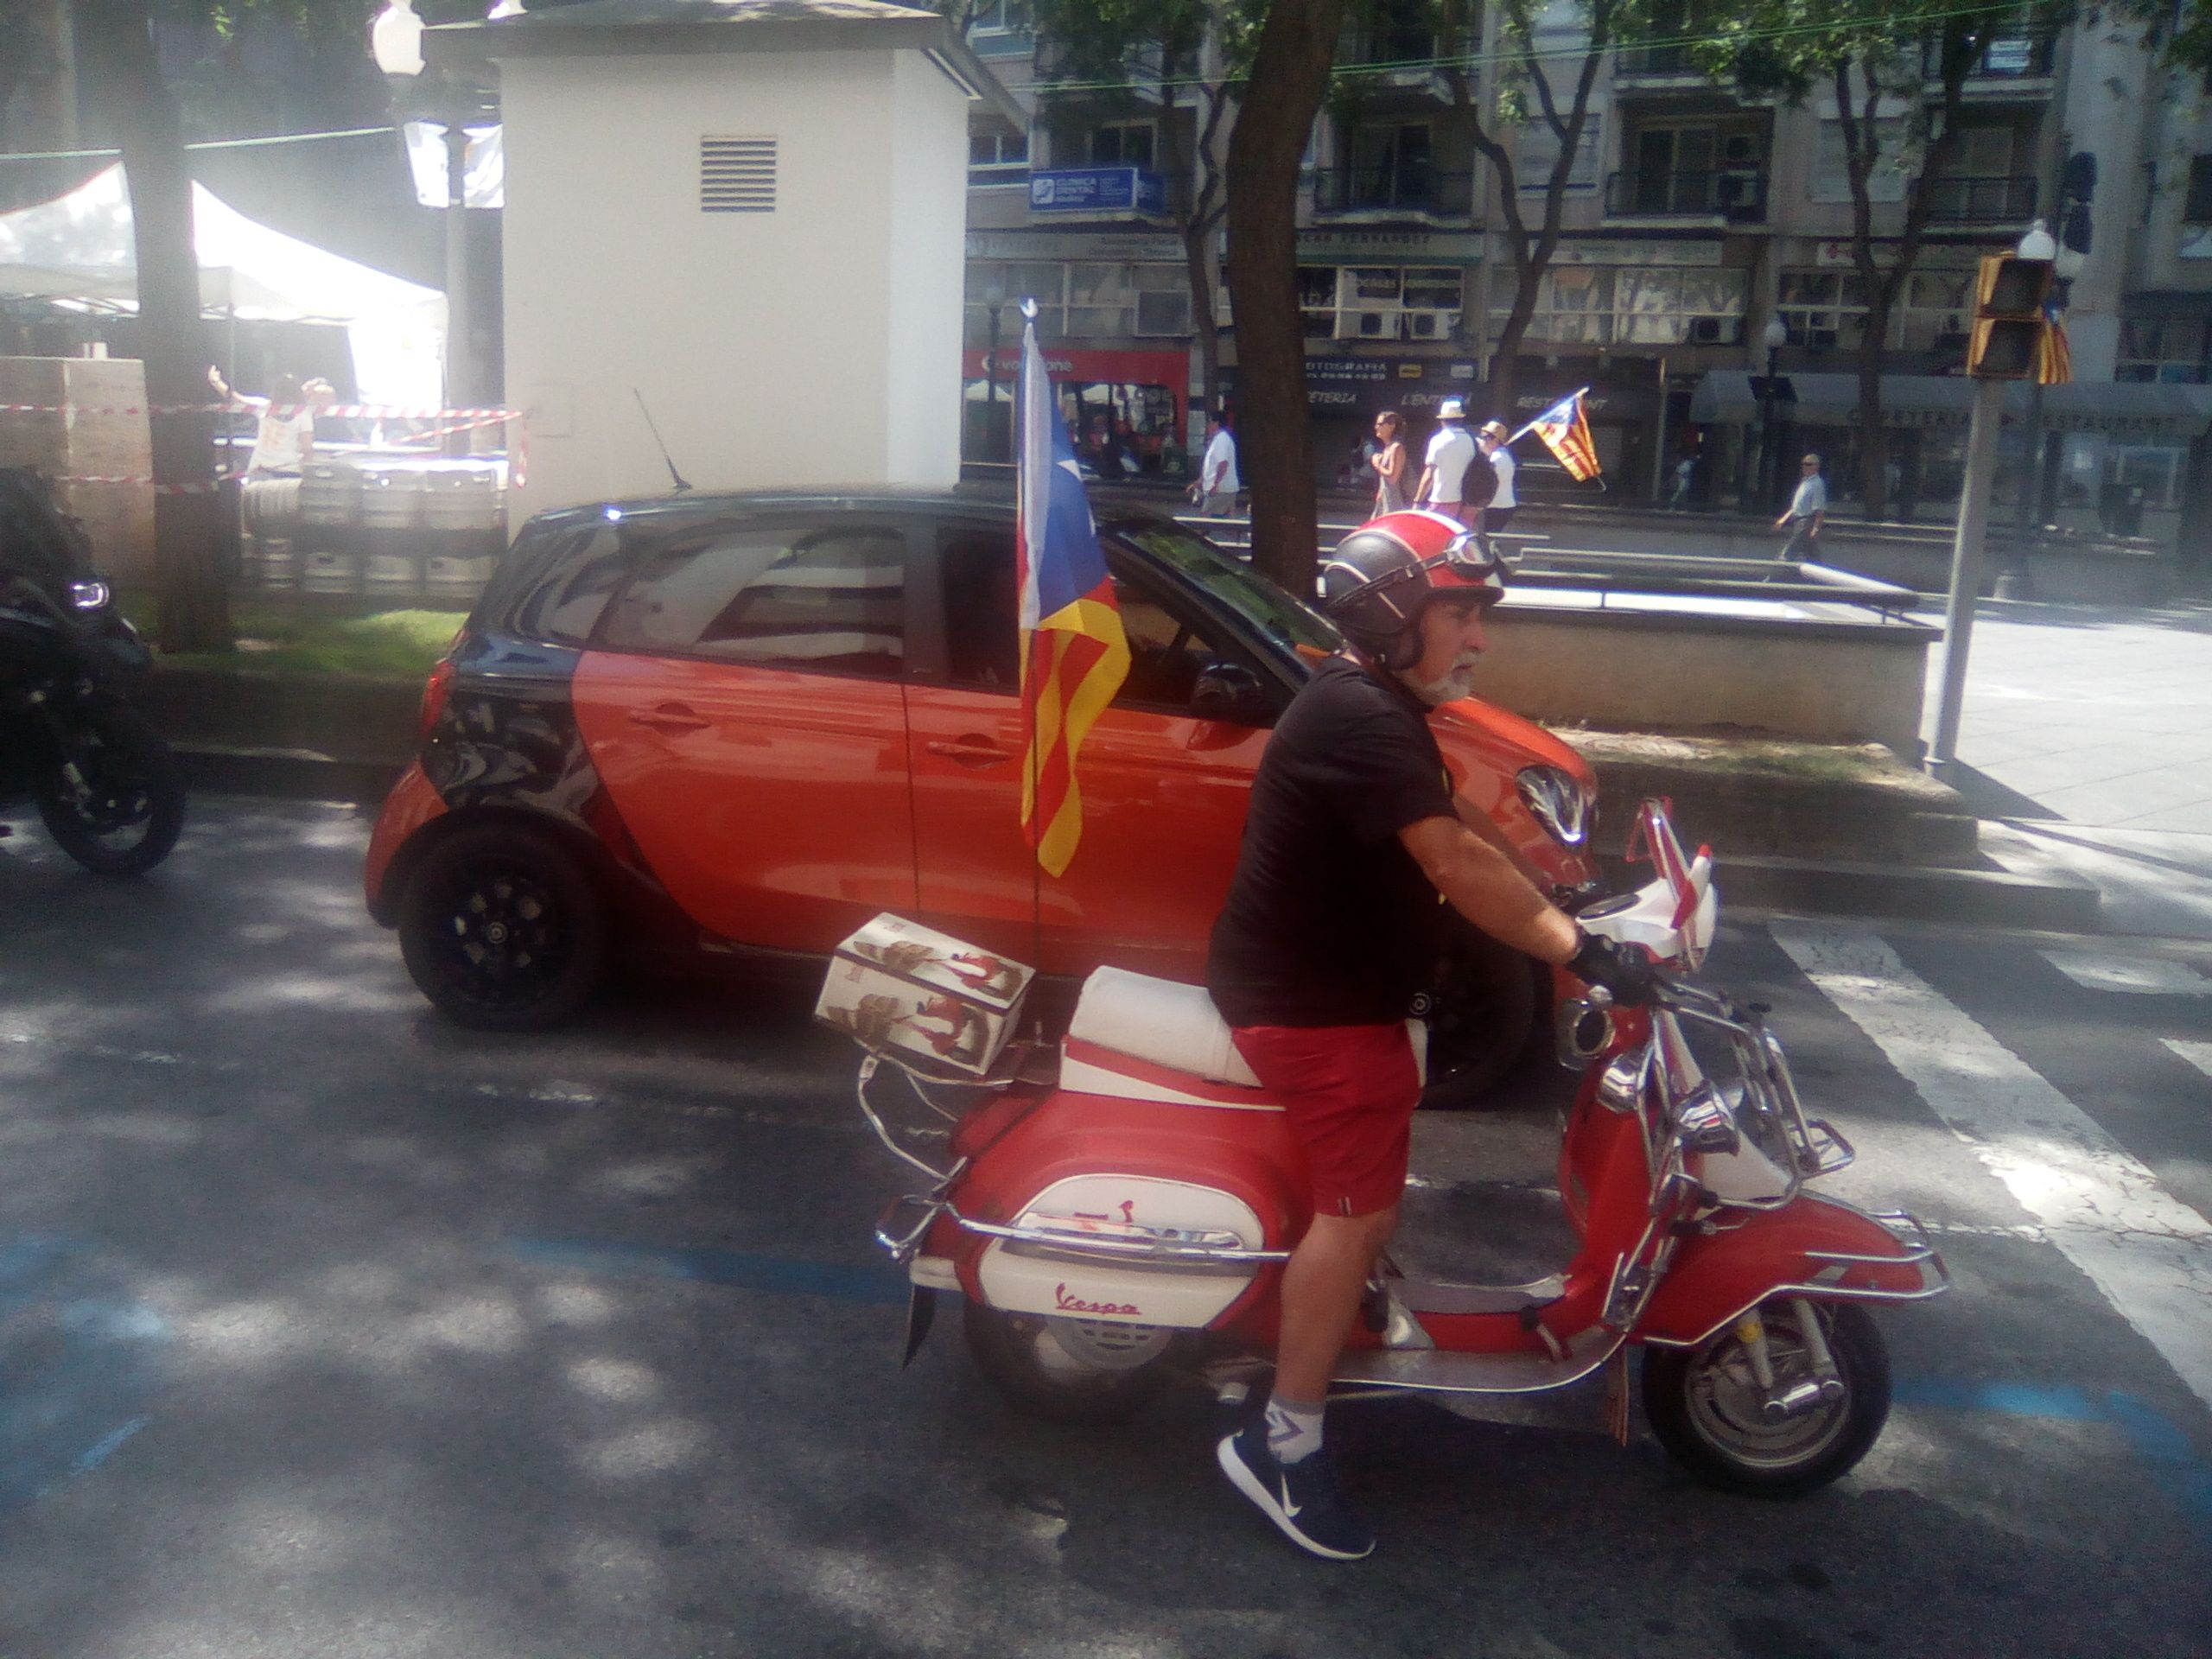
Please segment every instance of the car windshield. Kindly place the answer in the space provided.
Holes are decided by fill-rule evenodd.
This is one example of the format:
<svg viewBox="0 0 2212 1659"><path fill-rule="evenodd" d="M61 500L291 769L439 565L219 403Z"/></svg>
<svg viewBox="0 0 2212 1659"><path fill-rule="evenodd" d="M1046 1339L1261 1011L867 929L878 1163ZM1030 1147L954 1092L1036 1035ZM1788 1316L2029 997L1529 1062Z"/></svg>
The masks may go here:
<svg viewBox="0 0 2212 1659"><path fill-rule="evenodd" d="M1193 586L1253 622L1277 647L1310 666L1314 661L1343 649L1344 641L1337 628L1317 611L1203 538L1172 523L1150 518L1109 524L1112 533L1163 564Z"/></svg>

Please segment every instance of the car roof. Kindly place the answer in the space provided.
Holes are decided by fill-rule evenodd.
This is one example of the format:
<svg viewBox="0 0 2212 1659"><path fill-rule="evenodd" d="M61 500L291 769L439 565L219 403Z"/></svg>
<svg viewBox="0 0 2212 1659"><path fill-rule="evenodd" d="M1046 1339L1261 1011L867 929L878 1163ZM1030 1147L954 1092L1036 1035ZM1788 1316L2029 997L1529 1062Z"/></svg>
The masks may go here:
<svg viewBox="0 0 2212 1659"><path fill-rule="evenodd" d="M620 498L550 509L533 516L530 523L550 528L614 514L623 518L691 517L809 511L853 512L875 510L931 515L954 515L977 511L1011 513L1015 502L1010 480L965 480L951 489L924 490L875 487L804 490L769 490L668 493L654 496ZM1097 523L1109 524L1155 520L1167 516L1145 505L1110 503L1092 507Z"/></svg>

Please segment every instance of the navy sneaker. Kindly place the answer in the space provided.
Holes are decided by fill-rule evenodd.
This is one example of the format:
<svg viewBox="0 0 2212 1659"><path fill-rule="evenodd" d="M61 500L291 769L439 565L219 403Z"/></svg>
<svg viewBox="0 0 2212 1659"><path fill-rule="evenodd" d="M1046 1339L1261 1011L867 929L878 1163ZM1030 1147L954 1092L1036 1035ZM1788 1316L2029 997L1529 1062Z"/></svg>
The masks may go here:
<svg viewBox="0 0 2212 1659"><path fill-rule="evenodd" d="M1253 1502L1291 1541L1314 1555L1331 1560L1351 1560L1367 1557L1376 1546L1371 1532L1340 1497L1326 1446L1293 1465L1281 1464L1268 1446L1266 1422L1262 1417L1218 1443L1217 1462L1237 1490Z"/></svg>

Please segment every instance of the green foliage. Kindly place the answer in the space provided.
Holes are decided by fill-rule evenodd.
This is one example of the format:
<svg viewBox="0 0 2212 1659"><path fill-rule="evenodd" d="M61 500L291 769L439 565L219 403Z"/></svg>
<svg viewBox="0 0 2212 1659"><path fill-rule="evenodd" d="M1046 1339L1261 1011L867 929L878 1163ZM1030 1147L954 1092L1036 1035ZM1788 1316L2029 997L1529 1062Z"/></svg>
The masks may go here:
<svg viewBox="0 0 2212 1659"><path fill-rule="evenodd" d="M1249 69L1266 12L1266 0L1033 0L1035 30L1059 48L1070 73L1106 80L1122 72L1133 54L1157 55L1179 77L1192 75L1210 39L1218 43L1225 81L1241 81Z"/></svg>

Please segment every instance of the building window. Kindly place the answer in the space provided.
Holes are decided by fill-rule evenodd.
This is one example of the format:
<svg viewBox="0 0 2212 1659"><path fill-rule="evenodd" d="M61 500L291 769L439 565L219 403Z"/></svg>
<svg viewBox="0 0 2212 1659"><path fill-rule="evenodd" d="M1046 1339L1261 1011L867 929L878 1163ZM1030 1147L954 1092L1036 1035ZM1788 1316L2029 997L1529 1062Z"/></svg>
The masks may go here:
<svg viewBox="0 0 2212 1659"><path fill-rule="evenodd" d="M1151 121L1107 124L1091 129L1088 140L1089 164L1094 167L1124 167L1150 170L1154 168L1154 130Z"/></svg>
<svg viewBox="0 0 2212 1659"><path fill-rule="evenodd" d="M1852 200L1842 123L1836 118L1824 118L1820 122L1810 194L1815 202L1841 203ZM1904 198L1905 178L1898 161L1905 136L1905 122L1900 118L1885 118L1877 122L1878 157L1868 181L1869 200L1873 202L1899 202Z"/></svg>
<svg viewBox="0 0 2212 1659"><path fill-rule="evenodd" d="M1032 0L972 0L969 25L969 34L1027 32L1032 25Z"/></svg>
<svg viewBox="0 0 2212 1659"><path fill-rule="evenodd" d="M1741 269L1559 266L1545 273L1526 339L1558 344L1616 345L1721 345L1738 342L1747 301L1748 272ZM1492 319L1501 321L1510 311L1510 298L1493 305Z"/></svg>
<svg viewBox="0 0 2212 1659"><path fill-rule="evenodd" d="M2190 162L2187 193L2183 216L2184 222L2193 225L2212 224L2212 155L2201 155L2193 157Z"/></svg>
<svg viewBox="0 0 2212 1659"><path fill-rule="evenodd" d="M1551 173L1560 150L1560 140L1548 122L1540 120L1523 124L1518 128L1516 156L1516 179L1520 192L1541 192L1548 189ZM1604 136L1602 111L1593 111L1587 114L1567 180L1568 188L1594 188L1599 175Z"/></svg>
<svg viewBox="0 0 2212 1659"><path fill-rule="evenodd" d="M1396 208L1428 206L1431 192L1431 130L1426 122L1360 125L1349 132L1345 145L1348 175L1345 205L1350 207Z"/></svg>
<svg viewBox="0 0 2212 1659"><path fill-rule="evenodd" d="M1019 339L1020 321L1017 302L1025 296L1037 300L1039 338L1046 340L1189 334L1188 272L1184 265L1157 263L1046 262L1007 264L976 260L967 264L964 339L969 346L987 345L991 320L986 297L995 282L1006 302L1001 319L1001 346Z"/></svg>
<svg viewBox="0 0 2212 1659"><path fill-rule="evenodd" d="M1453 334L1460 324L1465 273L1458 267L1314 266L1299 268L1298 279L1306 339L1323 340L1442 340Z"/></svg>
<svg viewBox="0 0 2212 1659"><path fill-rule="evenodd" d="M1861 279L1854 270L1787 270L1781 273L1777 308L1793 344L1813 351L1854 351L1862 344L1870 303ZM1911 272L1892 312L1885 348L1920 353L1963 352L1967 321L1972 308L1970 272L1938 270Z"/></svg>
<svg viewBox="0 0 2212 1659"><path fill-rule="evenodd" d="M2123 320L2113 378L2120 381L2204 385L2208 379L2208 340L2212 331L2202 319L2129 320Z"/></svg>
<svg viewBox="0 0 2212 1659"><path fill-rule="evenodd" d="M995 131L970 131L969 183L988 184L1020 182L1026 179L1028 168L1028 141L1026 132Z"/></svg>

